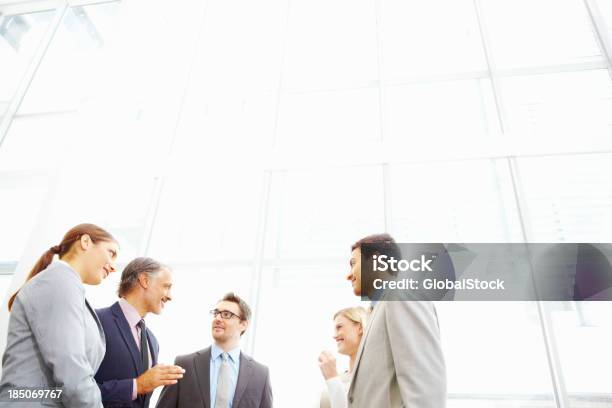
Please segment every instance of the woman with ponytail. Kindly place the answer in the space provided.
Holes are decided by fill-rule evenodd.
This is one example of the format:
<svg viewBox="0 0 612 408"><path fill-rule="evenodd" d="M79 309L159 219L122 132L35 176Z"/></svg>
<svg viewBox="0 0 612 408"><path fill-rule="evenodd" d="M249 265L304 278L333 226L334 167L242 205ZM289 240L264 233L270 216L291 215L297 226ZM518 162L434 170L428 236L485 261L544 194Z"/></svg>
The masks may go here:
<svg viewBox="0 0 612 408"><path fill-rule="evenodd" d="M20 389L43 390L41 398L27 399L34 405L65 407L102 407L100 391L93 377L105 355L105 339L102 327L93 309L85 298L84 284L97 285L113 271L119 246L113 236L101 228L91 224L81 224L68 231L59 245L52 246L38 260L20 290L11 297L8 304L10 314L6 349L2 361L2 378L0 382L0 406L12 406L26 395L33 396L33 392L19 394ZM54 395L44 390L62 390ZM52 261L56 254L59 260Z"/></svg>

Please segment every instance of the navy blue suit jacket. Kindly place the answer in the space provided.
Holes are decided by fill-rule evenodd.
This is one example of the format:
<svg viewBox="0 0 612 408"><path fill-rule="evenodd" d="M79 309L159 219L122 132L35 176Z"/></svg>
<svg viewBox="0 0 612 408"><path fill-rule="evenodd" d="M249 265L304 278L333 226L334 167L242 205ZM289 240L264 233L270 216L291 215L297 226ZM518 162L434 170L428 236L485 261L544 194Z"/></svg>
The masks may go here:
<svg viewBox="0 0 612 408"><path fill-rule="evenodd" d="M109 307L96 310L98 316L104 330L106 338L106 352L103 360L95 376L97 382L101 392L103 405L108 408L113 407L145 408L145 395L138 395L136 400L132 401L134 379L144 372L140 352L125 316L118 302ZM152 359L152 366L156 364L159 352L159 345L153 333L147 328L148 341Z"/></svg>

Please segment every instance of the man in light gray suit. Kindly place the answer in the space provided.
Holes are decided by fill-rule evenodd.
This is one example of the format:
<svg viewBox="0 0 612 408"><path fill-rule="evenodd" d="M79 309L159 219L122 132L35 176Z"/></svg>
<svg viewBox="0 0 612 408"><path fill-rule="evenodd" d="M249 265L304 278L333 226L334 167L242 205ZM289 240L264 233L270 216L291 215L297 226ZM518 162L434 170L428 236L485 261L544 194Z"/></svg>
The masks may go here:
<svg viewBox="0 0 612 408"><path fill-rule="evenodd" d="M347 279L351 281L355 295L376 299L370 318L359 347L348 395L348 408L401 408L444 408L446 404L446 369L440 343L439 330L436 313L433 304L428 301L401 301L388 299L383 295L372 293L372 285L362 284L361 261L363 244L364 254L368 260L375 254L402 257L397 244L389 234L379 234L365 237L352 246L351 269ZM389 251L397 253L385 253Z"/></svg>
<svg viewBox="0 0 612 408"><path fill-rule="evenodd" d="M194 353L177 357L174 363L185 370L184 376L177 384L164 387L157 404L157 408L272 408L272 396L268 368L241 352L239 346L240 338L248 327L251 314L249 306L239 297L232 293L227 293L211 312L214 317L212 324L212 335L215 342L212 346Z"/></svg>

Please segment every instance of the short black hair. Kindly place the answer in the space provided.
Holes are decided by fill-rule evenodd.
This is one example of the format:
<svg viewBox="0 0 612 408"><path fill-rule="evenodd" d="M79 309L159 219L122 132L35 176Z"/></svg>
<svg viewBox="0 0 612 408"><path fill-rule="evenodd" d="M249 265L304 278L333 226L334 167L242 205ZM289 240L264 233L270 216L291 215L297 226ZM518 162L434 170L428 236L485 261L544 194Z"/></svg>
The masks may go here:
<svg viewBox="0 0 612 408"><path fill-rule="evenodd" d="M251 310L247 303L240 297L232 292L228 292L230 293L226 293L220 301L225 301L232 302L237 304L240 310L240 315L241 313L240 319L243 321L250 321L251 317ZM247 330L241 332L241 337L243 333Z"/></svg>
<svg viewBox="0 0 612 408"><path fill-rule="evenodd" d="M362 256L369 258L375 254L386 255L397 259L401 259L402 255L399 247L393 237L387 233L382 233L376 234L369 235L357 241L351 247L351 251L357 248L361 248ZM363 247L364 243L368 246Z"/></svg>

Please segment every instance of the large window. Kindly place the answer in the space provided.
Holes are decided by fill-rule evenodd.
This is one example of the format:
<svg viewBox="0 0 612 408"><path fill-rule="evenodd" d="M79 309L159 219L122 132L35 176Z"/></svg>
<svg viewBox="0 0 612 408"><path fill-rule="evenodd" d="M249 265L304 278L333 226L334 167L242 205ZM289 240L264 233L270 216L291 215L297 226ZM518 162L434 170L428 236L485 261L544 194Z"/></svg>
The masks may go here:
<svg viewBox="0 0 612 408"><path fill-rule="evenodd" d="M77 0L59 1L0 1L0 288L7 294L21 285L34 260L72 225L84 221L100 223L120 238L120 267L137 255L150 255L174 267L175 295L162 316L151 317L151 325L162 345L162 362L207 346L211 342L208 311L225 292L234 290L250 302L256 314L243 342L244 350L271 368L276 406L314 407L324 385L316 363L319 351L334 348L332 318L337 309L359 303L345 280L351 244L364 235L388 230L400 242L608 242L612 239L611 144L612 121L612 6L605 0L316 0L212 0L197 2ZM612 405L612 394L606 371L612 334L607 303L473 303L438 304L448 375L450 408L602 407ZM88 288L88 296L97 308L114 302L117 273L101 286ZM5 342L6 311L0 306L0 346Z"/></svg>
<svg viewBox="0 0 612 408"><path fill-rule="evenodd" d="M0 59L2 63L2 74L0 78L0 119L2 119L7 111L12 100L19 88L21 78L28 70L37 51L45 46L44 40L52 28L52 23L54 11L46 11L23 13L0 13Z"/></svg>

